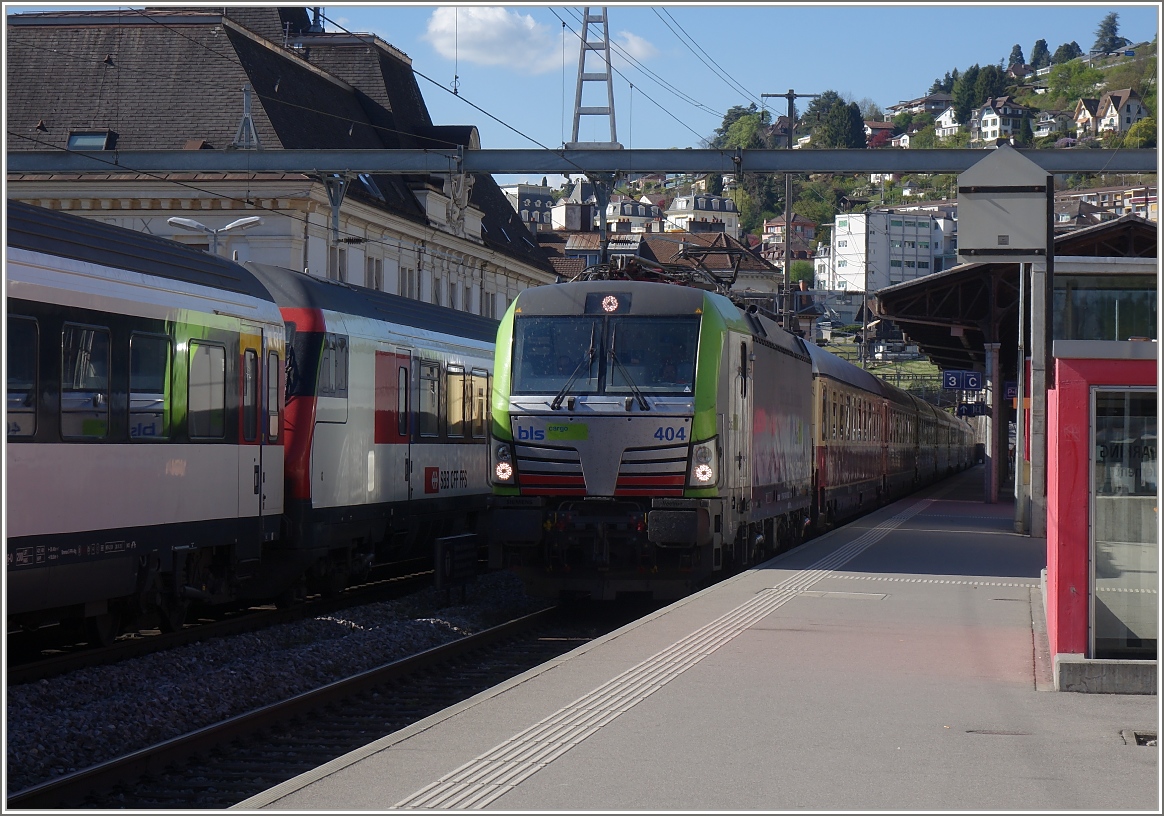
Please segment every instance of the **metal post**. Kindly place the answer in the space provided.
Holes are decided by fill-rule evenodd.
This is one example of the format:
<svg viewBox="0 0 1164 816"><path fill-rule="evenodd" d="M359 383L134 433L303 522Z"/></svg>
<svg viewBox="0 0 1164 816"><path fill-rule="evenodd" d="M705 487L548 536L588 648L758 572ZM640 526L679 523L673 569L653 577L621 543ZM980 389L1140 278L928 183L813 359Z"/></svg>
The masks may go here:
<svg viewBox="0 0 1164 816"><path fill-rule="evenodd" d="M792 297L791 278L791 231L792 209L791 174L785 172L785 241L784 264L784 306L783 324L786 331L791 331L791 301ZM782 97L787 100L787 135L785 149L791 150L793 145L794 131L794 99L799 98L815 98L820 94L797 94L792 88L785 94L761 94L761 98Z"/></svg>
<svg viewBox="0 0 1164 816"><path fill-rule="evenodd" d="M1029 532L1029 473L1025 465L1024 455L1026 435L1025 422L1026 411L1024 403L1026 392L1025 379L1026 357L1026 320L1025 316L1026 304L1026 278L1030 264L1019 264L1019 304L1018 327L1016 424L1015 467L1015 494L1014 531L1018 533Z"/></svg>
<svg viewBox="0 0 1164 816"><path fill-rule="evenodd" d="M862 368L867 368L868 344L869 272L869 248L870 216L866 210L864 221L863 275L864 277L862 299L862 321L861 344L859 350Z"/></svg>
<svg viewBox="0 0 1164 816"><path fill-rule="evenodd" d="M985 478L986 482L985 487L986 503L998 503L1000 477L1003 471L1000 460L1002 446L1000 442L1001 410L1001 371L999 363L1000 343L985 343L985 371L988 388L990 413L986 416L987 434L987 444Z"/></svg>
<svg viewBox="0 0 1164 816"><path fill-rule="evenodd" d="M1031 269L1030 291L1031 295L1031 372L1030 439L1031 467L1030 480L1031 512L1030 536L1043 539L1046 535L1046 445L1047 441L1046 412L1047 383L1046 324L1048 317L1047 290L1045 285L1047 274L1045 263L1034 262Z"/></svg>

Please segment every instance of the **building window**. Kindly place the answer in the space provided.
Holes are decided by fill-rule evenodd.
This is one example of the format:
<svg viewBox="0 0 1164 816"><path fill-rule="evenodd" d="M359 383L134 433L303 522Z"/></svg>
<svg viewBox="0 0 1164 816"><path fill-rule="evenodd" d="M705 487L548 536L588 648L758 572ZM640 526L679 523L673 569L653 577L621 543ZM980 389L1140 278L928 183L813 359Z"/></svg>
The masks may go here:
<svg viewBox="0 0 1164 816"><path fill-rule="evenodd" d="M67 145L67 149L82 151L95 151L111 149L114 141L114 134L110 131L78 131L69 134Z"/></svg>
<svg viewBox="0 0 1164 816"><path fill-rule="evenodd" d="M901 267L902 265L902 261L900 260L890 260L890 266L893 267Z"/></svg>
<svg viewBox="0 0 1164 816"><path fill-rule="evenodd" d="M379 291L383 291L383 260L378 258L367 258L366 263L366 274L365 287Z"/></svg>

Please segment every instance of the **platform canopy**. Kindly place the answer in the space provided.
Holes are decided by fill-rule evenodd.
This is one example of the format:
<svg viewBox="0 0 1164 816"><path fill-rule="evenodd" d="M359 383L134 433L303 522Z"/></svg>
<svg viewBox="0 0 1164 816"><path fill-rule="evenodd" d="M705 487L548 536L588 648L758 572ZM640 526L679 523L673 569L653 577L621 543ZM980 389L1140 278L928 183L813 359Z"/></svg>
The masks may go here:
<svg viewBox="0 0 1164 816"><path fill-rule="evenodd" d="M1000 357L1005 377L1014 378L1016 365L1019 291L1019 264L1012 262L980 262L961 265L912 281L881 289L875 293L875 308L879 318L892 321L936 365L943 369L981 370L985 362L985 343L1000 342ZM1112 221L1059 235L1054 238L1055 257L1074 256L1124 258L1149 258L1157 256L1157 224L1134 215L1126 215Z"/></svg>

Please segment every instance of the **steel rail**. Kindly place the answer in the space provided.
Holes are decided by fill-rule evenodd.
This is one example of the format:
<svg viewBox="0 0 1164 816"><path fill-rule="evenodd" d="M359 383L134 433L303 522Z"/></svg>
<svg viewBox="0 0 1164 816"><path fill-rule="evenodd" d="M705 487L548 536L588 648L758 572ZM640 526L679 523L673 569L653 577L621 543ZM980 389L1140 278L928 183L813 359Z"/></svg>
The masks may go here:
<svg viewBox="0 0 1164 816"><path fill-rule="evenodd" d="M628 149L552 150L530 149L453 150L153 150L125 151L9 150L6 155L6 170L10 174L191 173L301 173L310 175L344 173L401 174L480 173L484 174L675 173L865 173L870 172L961 173L991 154L985 149L786 150L782 149L727 150L674 148L670 149ZM1073 149L1020 149L1016 151L1050 173L1156 173L1159 167L1156 149Z"/></svg>
<svg viewBox="0 0 1164 816"><path fill-rule="evenodd" d="M93 789L103 789L149 774L160 773L169 765L267 727L310 712L388 681L417 672L529 628L550 616L557 607L550 607L489 629L329 684L278 703L269 705L123 756L31 787L7 797L7 809L48 809L75 806Z"/></svg>

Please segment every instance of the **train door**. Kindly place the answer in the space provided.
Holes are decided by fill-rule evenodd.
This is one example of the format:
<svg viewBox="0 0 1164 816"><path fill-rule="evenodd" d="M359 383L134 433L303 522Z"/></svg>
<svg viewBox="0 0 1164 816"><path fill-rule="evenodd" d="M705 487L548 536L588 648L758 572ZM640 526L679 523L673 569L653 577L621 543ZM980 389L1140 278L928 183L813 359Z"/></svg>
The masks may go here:
<svg viewBox="0 0 1164 816"><path fill-rule="evenodd" d="M394 503L407 501L412 495L412 472L411 445L412 425L411 410L413 401L412 386L412 350L406 347L396 347L393 351L377 352L377 415L376 442L385 463L378 469L384 477L383 500Z"/></svg>
<svg viewBox="0 0 1164 816"><path fill-rule="evenodd" d="M263 446L267 424L263 416L263 400L264 336L263 329L257 325L243 324L240 329L239 342L238 514L240 519L251 518L256 519L254 544L261 542L260 523L263 507Z"/></svg>
<svg viewBox="0 0 1164 816"><path fill-rule="evenodd" d="M730 391L728 424L730 441L727 449L730 460L725 463L727 471L727 484L737 504L737 513L742 514L746 508L745 497L750 496L751 472L751 434L752 414L750 406L753 389L750 344L742 337L731 351L734 387Z"/></svg>

